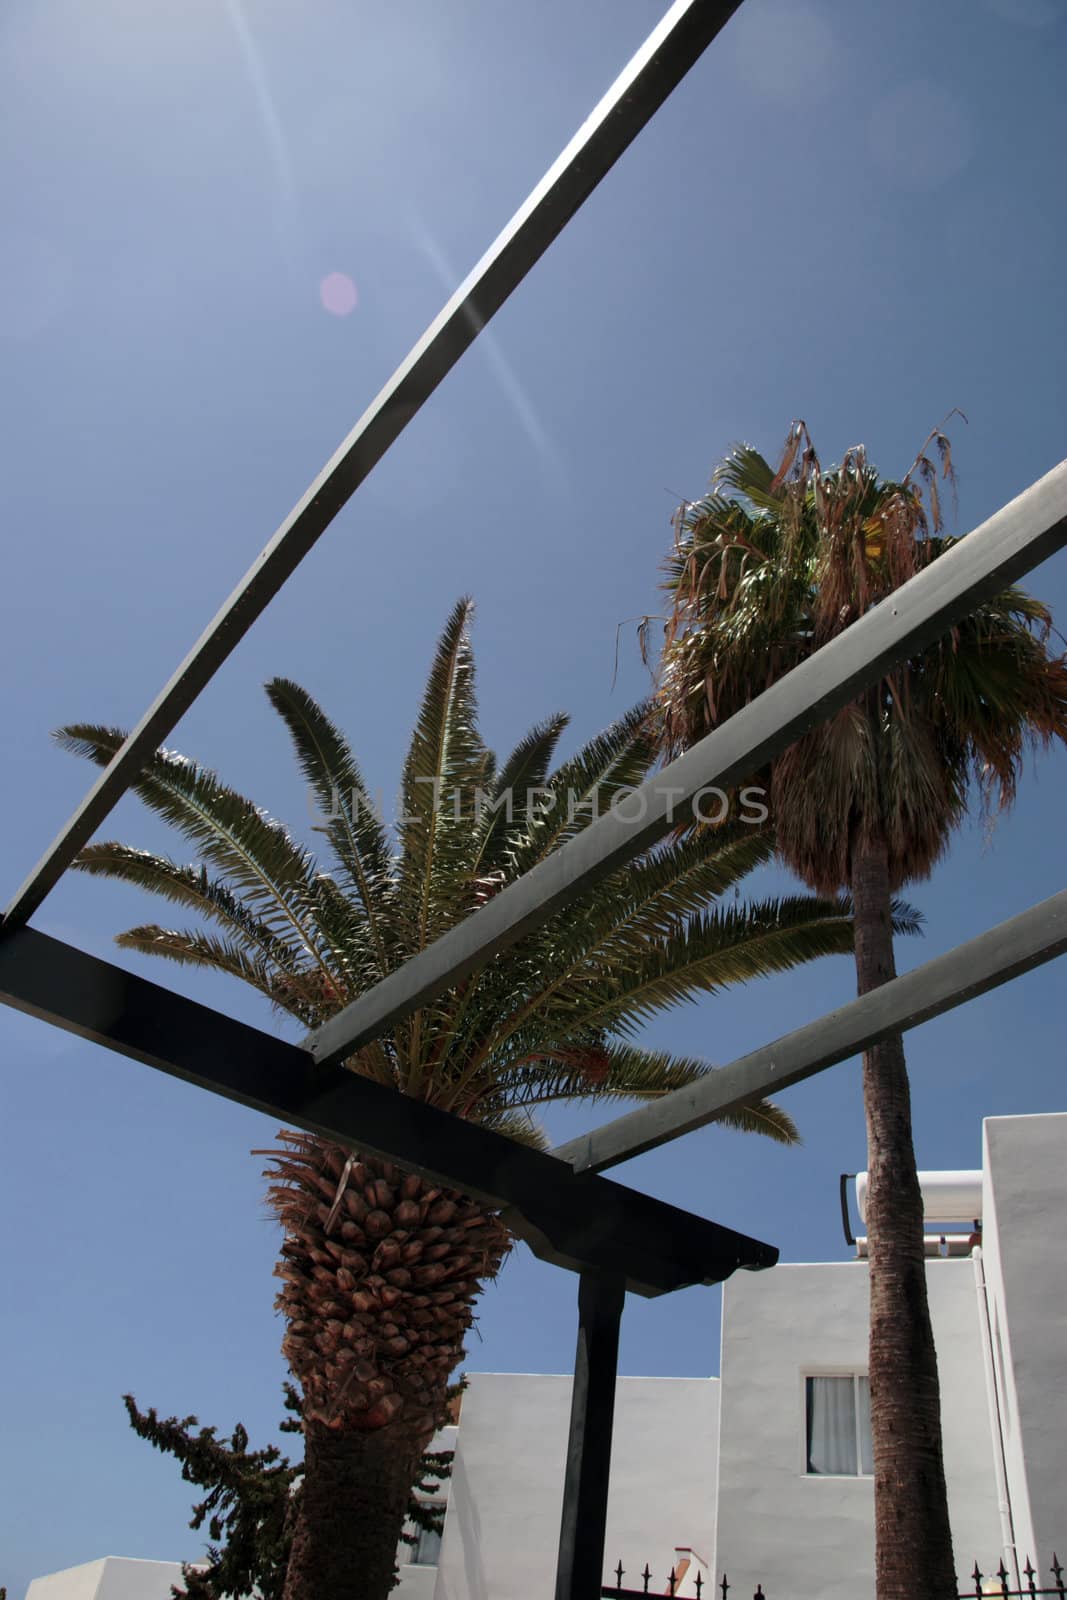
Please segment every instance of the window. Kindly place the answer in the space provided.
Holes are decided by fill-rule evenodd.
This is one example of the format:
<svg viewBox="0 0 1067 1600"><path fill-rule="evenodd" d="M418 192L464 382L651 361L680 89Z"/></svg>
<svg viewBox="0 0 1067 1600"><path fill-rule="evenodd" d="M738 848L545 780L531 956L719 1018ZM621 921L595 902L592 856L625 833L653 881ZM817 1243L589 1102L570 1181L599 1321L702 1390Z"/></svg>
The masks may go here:
<svg viewBox="0 0 1067 1600"><path fill-rule="evenodd" d="M871 1437L869 1381L866 1375L854 1374L845 1376L808 1376L805 1381L806 1397L806 1472L811 1475L868 1476L873 1473L873 1458Z"/></svg>
<svg viewBox="0 0 1067 1600"><path fill-rule="evenodd" d="M412 1530L416 1537L416 1542L408 1559L408 1564L431 1567L436 1567L439 1562L439 1555L442 1537L441 1532L420 1527ZM443 1519L446 1509L444 1503L431 1502L425 1504L425 1509L436 1514Z"/></svg>

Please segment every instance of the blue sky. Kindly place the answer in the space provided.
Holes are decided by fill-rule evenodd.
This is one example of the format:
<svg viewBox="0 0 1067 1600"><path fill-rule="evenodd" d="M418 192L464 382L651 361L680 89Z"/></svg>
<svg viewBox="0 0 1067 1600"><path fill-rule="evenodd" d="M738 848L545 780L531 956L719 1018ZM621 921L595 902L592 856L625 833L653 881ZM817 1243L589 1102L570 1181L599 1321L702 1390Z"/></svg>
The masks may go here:
<svg viewBox="0 0 1067 1600"><path fill-rule="evenodd" d="M792 417L806 417L825 460L862 439L886 473L904 470L930 427L952 408L963 532L1061 458L1066 391L1062 167L1067 7L1059 0L747 0L742 11L407 432L182 724L172 743L213 764L275 813L305 826L305 797L260 684L278 672L297 678L349 729L373 787L391 792L436 633L458 594L474 593L484 730L501 747L550 710L569 710L574 740L591 735L642 693L646 680L628 627L612 689L616 625L659 608L657 574L675 502L701 492L715 458L738 437L775 452ZM148 9L129 0L10 0L0 24L4 252L0 259L0 335L4 358L2 676L7 686L3 866L10 893L85 789L90 770L50 746L49 729L74 719L132 722L339 440L659 17L652 0L361 3L201 0ZM109 1553L176 1559L199 1552L178 1473L128 1432L119 1396L267 1437L279 1417L282 1367L270 1272L276 1242L252 1149L271 1142L273 1124L8 1012L1 1017L3 1294L0 1298L0 1580L16 1600L31 1576ZM794 1152L710 1130L622 1169L625 1180L778 1244L786 1260L842 1257L836 1175L864 1164L858 1066L846 1063L784 1096L806 1139ZM1063 1109L1060 973L1053 965L910 1036L920 1164L977 1165L983 1115ZM920 961L1062 886L1065 756L1058 751L1028 775L1012 817L965 831L932 882L913 887L927 933L899 951L902 966ZM850 998L853 974L844 958L676 1013L653 1030L662 1043L724 1061ZM470 1369L566 1371L572 1362L575 1284L520 1250L484 1298ZM627 1307L621 1370L670 1376L718 1369L718 1295L692 1292ZM39 912L36 925L104 955L115 931L156 912L131 893L71 877ZM157 968L153 976L269 1026L252 996ZM1067 616L1067 569L1061 556L1032 575L1029 586ZM127 800L105 834L150 844L161 832ZM330 274L352 279L357 304L342 316L322 304Z"/></svg>

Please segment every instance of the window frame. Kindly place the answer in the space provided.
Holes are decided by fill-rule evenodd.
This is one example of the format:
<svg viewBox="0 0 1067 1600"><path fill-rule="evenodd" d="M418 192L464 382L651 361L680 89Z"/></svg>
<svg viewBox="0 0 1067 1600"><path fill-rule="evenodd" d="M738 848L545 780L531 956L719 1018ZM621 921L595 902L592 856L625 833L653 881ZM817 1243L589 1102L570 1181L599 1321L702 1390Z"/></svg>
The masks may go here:
<svg viewBox="0 0 1067 1600"><path fill-rule="evenodd" d="M841 1363L831 1366L804 1366L799 1371L800 1453L799 1473L805 1480L816 1481L873 1483L873 1473L858 1470L862 1461L857 1379L869 1379L868 1367L858 1364ZM853 1386L855 1444L857 1471L853 1473L820 1473L809 1470L809 1450L807 1400L808 1379L829 1378L851 1379Z"/></svg>
<svg viewBox="0 0 1067 1600"><path fill-rule="evenodd" d="M415 1534L418 1542L413 1546L409 1546L409 1558L402 1564L426 1570L437 1570L440 1565L440 1555L444 1531L444 1520L447 1514L448 1504L447 1500L428 1499L421 1503L428 1509L434 1509L440 1512L442 1520L441 1533L434 1535L422 1527L412 1526L409 1531ZM433 1536L437 1541L434 1561L420 1560L420 1550L422 1539Z"/></svg>

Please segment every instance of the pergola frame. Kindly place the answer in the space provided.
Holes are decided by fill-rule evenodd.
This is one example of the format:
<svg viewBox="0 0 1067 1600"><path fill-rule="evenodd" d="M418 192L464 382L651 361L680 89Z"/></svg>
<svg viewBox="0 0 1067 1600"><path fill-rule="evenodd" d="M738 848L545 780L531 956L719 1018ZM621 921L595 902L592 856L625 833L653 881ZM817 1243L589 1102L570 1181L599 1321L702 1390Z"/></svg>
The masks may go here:
<svg viewBox="0 0 1067 1600"><path fill-rule="evenodd" d="M625 1290L652 1296L774 1264L776 1249L600 1177L597 1173L853 1055L888 1035L918 1025L1067 951L1067 891L692 1085L544 1155L347 1071L342 1061L512 945L596 882L656 844L701 793L742 779L1067 542L1067 462L1060 465L778 683L491 901L295 1046L25 926L154 752L412 417L738 8L741 0L677 0L550 170L447 304L280 527L14 897L0 925L0 1000L96 1043L348 1147L379 1155L502 1209L512 1229L546 1260L580 1273L579 1330L556 1600L593 1600L600 1588L619 1324Z"/></svg>

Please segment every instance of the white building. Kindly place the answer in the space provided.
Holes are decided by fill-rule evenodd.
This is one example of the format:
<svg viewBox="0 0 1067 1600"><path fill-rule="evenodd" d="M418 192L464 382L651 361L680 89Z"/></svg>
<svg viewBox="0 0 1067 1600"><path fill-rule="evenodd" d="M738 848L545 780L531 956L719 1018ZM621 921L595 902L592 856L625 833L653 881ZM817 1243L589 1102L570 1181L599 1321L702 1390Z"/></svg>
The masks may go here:
<svg viewBox="0 0 1067 1600"><path fill-rule="evenodd" d="M736 1595L762 1590L768 1600L853 1600L873 1593L873 1508L866 1404L867 1268L861 1239L858 1259L737 1274L724 1287L720 1378L698 1379L623 1378L619 1380L605 1562L610 1570L621 1560L629 1587L649 1563L660 1595L672 1565L680 1576L679 1595L693 1595L699 1573L707 1598L725 1570ZM981 1172L930 1176L924 1184L929 1222L957 1226L932 1238L927 1282L939 1362L949 1507L962 1588L975 1558L989 1575L1003 1558L1013 1579L1029 1556L1044 1570L1056 1551L1067 1561L1067 1489L1059 1458L1067 1433L1067 1114L986 1120ZM570 1376L488 1374L470 1376L458 1428L445 1430L437 1445L456 1450L442 1540L427 1538L402 1566L398 1600L535 1600L553 1591L570 1399ZM33 1582L25 1600L165 1600L178 1569L167 1564L109 1560ZM973 1248L973 1221L981 1220L981 1246Z"/></svg>
<svg viewBox="0 0 1067 1600"><path fill-rule="evenodd" d="M26 1600L170 1600L171 1586L181 1583L181 1564L172 1562L110 1557L106 1557L50 1575L34 1579L28 1588Z"/></svg>
<svg viewBox="0 0 1067 1600"><path fill-rule="evenodd" d="M621 1558L628 1586L649 1562L660 1594L676 1552L692 1552L715 1583L725 1570L737 1594L753 1594L758 1583L769 1600L847 1600L873 1594L873 1507L866 1411L867 1265L863 1258L838 1263L782 1266L759 1274L738 1273L724 1285L720 1378L691 1380L624 1378L619 1383L605 1565L610 1571ZM941 1381L945 1461L955 1548L964 1581L975 1558L989 1575L1003 1558L1013 1576L1029 1555L1045 1569L1057 1550L1067 1562L1067 1485L1060 1462L1067 1435L1067 1119L1067 1115L991 1118L984 1125L982 1171L924 1184L930 1221L955 1224L956 1233L933 1233L929 1263L928 1284ZM472 1376L460 1419L450 1500L433 1591L422 1573L421 1600L526 1600L552 1592L570 1393L569 1377ZM982 1221L982 1246L972 1250L973 1221Z"/></svg>

